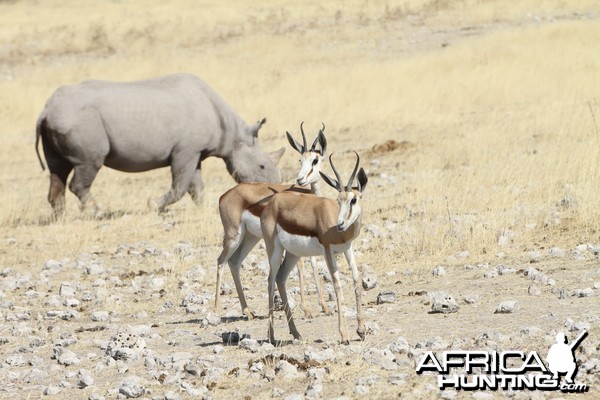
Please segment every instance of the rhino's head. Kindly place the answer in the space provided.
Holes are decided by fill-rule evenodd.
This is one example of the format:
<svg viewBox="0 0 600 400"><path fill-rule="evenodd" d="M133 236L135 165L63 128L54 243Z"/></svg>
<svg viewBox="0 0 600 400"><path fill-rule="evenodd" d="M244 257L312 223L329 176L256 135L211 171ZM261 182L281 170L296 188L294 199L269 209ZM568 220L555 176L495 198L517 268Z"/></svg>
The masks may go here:
<svg viewBox="0 0 600 400"><path fill-rule="evenodd" d="M277 166L278 163L285 151L284 147L276 151L268 153L264 152L260 147L258 143L258 132L260 128L267 120L263 118L254 125L248 126L243 134L244 138L236 144L235 148L230 157L225 160L228 171L237 182L262 182L279 183L282 181L281 172Z"/></svg>

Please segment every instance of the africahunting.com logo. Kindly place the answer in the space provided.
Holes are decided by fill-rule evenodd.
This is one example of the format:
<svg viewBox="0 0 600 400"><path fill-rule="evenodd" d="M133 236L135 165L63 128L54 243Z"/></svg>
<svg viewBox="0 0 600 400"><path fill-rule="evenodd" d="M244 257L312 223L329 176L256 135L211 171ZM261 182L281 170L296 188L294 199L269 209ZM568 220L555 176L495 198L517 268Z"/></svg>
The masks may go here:
<svg viewBox="0 0 600 400"><path fill-rule="evenodd" d="M416 367L417 375L429 371L438 373L438 385L440 389L453 388L459 390L537 390L552 391L559 390L565 393L580 393L589 391L588 385L575 382L575 377L578 369L575 357L575 350L587 335L587 331L583 331L574 341L569 344L564 334L560 331L556 337L556 343L551 346L547 355L545 363L534 350L528 353L521 351L490 352L486 351L444 351L437 356L431 351L426 352ZM565 381L560 383L563 376Z"/></svg>

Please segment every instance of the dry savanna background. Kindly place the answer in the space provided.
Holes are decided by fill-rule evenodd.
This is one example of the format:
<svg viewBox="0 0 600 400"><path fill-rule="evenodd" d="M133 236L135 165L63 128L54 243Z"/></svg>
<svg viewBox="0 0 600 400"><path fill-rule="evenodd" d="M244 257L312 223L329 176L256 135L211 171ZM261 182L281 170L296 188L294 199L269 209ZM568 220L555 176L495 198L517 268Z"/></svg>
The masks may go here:
<svg viewBox="0 0 600 400"><path fill-rule="evenodd" d="M600 4L594 0L564 1L440 0L362 1L105 1L0 0L0 302L0 398L222 398L439 398L505 398L551 398L565 396L597 398L600 387L599 319L600 261ZM47 200L48 172L41 170L34 149L35 122L49 96L58 86L90 79L133 81L176 72L196 73L222 95L248 123L268 117L258 139L265 150L288 148L280 163L285 181L292 182L298 170L298 156L285 141L286 129L298 137L302 120L310 140L324 122L328 141L342 175L347 177L357 151L369 176L363 204L363 229L355 244L357 261L368 278L363 300L370 333L363 343L354 332L356 328L351 274L340 257L347 315L353 340L349 346L340 345L336 316L319 313L312 277L306 281L314 319L305 318L300 306L293 309L304 341L292 343L282 312L277 312L276 331L281 346L267 346L266 251L257 246L241 269L251 307L259 318L249 321L242 317L230 274L226 272L221 320L213 312L217 255L221 251L222 230L217 210L218 196L235 184L219 158L204 162L205 199L199 208L187 196L160 215L147 207L148 200L167 191L171 182L168 168L133 175L102 168L91 190L106 213L101 219L80 214L78 200L68 191L66 216L53 222ZM573 338L586 329L590 334L577 351L579 377L591 390L581 395L534 391L439 391L435 376L415 375L415 365L425 350L461 349L536 350L545 355L559 330ZM430 312L438 291L448 292L458 307L447 313ZM225 345L220 334L235 331L252 336L244 345ZM494 313L501 301L517 301L518 309L511 313ZM333 293L324 262L320 262L319 280ZM288 286L298 304L298 276L293 272Z"/></svg>

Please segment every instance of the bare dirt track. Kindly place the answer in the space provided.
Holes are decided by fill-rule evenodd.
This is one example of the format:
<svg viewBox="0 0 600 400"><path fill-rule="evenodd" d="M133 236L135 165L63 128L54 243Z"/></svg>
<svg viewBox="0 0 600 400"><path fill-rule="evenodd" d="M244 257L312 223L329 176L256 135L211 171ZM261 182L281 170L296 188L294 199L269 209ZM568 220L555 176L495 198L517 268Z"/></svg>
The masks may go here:
<svg viewBox="0 0 600 400"><path fill-rule="evenodd" d="M157 2L72 3L20 1L0 3L0 117L4 149L0 169L0 398L96 399L261 398L481 398L600 398L600 300L600 101L600 54L597 50L599 8L596 3L471 1L386 3L382 2L256 2L251 5L179 1L173 7ZM286 145L284 131L295 132L302 119L308 132L316 131L324 121L329 145L343 174L353 163L353 150L359 151L368 174L362 233L355 242L357 261L372 286L363 297L369 333L364 342L357 338L351 274L341 258L346 317L353 339L348 347L338 343L337 316L320 314L308 264L306 269L312 320L298 306L293 310L303 342L292 342L282 311L276 314L277 347L267 343L266 251L259 245L243 264L242 279L256 320L243 319L230 275L226 270L222 312L213 313L216 269L222 234L216 206L219 195L234 184L220 161L209 160L203 167L206 190L201 208L186 197L161 215L145 208L147 200L163 192L170 182L168 169L132 175L102 169L92 190L107 214L96 220L80 214L74 195L67 194L67 216L52 222L46 198L48 175L40 172L33 148L33 127L47 97L57 86L90 78L120 80L140 79L180 70L198 74L222 94L247 121L269 117L259 139L267 151ZM435 374L416 375L415 368L427 350L537 351L543 360L561 330L571 341L584 330L590 333L575 352L579 370L576 380L589 386L588 393L574 394L549 391L439 391ZM436 292L452 296L459 310L449 313L431 312ZM297 173L297 156L289 147L281 165L287 182ZM496 313L500 302L515 301L519 308L513 313ZM250 336L240 343L223 343L223 332ZM287 286L299 305L298 278L294 271ZM319 271L335 308L331 284L322 260Z"/></svg>

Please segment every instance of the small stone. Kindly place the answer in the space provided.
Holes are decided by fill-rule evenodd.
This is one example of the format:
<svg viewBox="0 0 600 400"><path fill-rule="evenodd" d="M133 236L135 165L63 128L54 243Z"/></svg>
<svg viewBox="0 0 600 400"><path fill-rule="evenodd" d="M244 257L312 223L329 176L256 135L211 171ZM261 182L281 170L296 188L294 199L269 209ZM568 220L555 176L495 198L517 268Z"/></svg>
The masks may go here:
<svg viewBox="0 0 600 400"><path fill-rule="evenodd" d="M408 378L408 374L406 373L401 373L399 374L395 374L390 376L389 379L390 384L398 386L402 386L405 385Z"/></svg>
<svg viewBox="0 0 600 400"><path fill-rule="evenodd" d="M540 296L542 293L538 286L534 284L533 284L529 286L528 290L528 294L532 296Z"/></svg>
<svg viewBox="0 0 600 400"><path fill-rule="evenodd" d="M445 267L440 265L441 266L437 266L432 272L432 275L437 277L446 275L447 273Z"/></svg>
<svg viewBox="0 0 600 400"><path fill-rule="evenodd" d="M57 360L60 365L68 366L81 363L80 362L80 361L75 353L62 347L55 347L55 352L58 356L57 355Z"/></svg>
<svg viewBox="0 0 600 400"><path fill-rule="evenodd" d="M428 294L431 300L431 308L433 313L453 313L459 311L460 307L453 297L449 294L444 292L439 291L437 292L433 292Z"/></svg>
<svg viewBox="0 0 600 400"><path fill-rule="evenodd" d="M539 251L535 250L529 253L529 262L532 263L538 263L540 260L541 255Z"/></svg>
<svg viewBox="0 0 600 400"><path fill-rule="evenodd" d="M410 346L407 340L403 337L398 337L387 347L393 352L399 354L406 354L410 351Z"/></svg>
<svg viewBox="0 0 600 400"><path fill-rule="evenodd" d="M592 297L594 294L594 292L592 288L587 288L585 289L577 289L572 292L572 296L575 297Z"/></svg>
<svg viewBox="0 0 600 400"><path fill-rule="evenodd" d="M287 361L283 360L280 360L277 365L275 369L276 374L286 379L295 379L299 378L303 376L303 374L299 373L296 366L293 365Z"/></svg>
<svg viewBox="0 0 600 400"><path fill-rule="evenodd" d="M469 295L465 295L463 298L464 302L468 304L474 304L480 301L481 300L479 295L475 294L471 294Z"/></svg>
<svg viewBox="0 0 600 400"><path fill-rule="evenodd" d="M87 275L94 275L94 276L103 274L105 271L104 267L99 264L95 263L89 265L85 267Z"/></svg>
<svg viewBox="0 0 600 400"><path fill-rule="evenodd" d="M557 258L562 258L566 255L565 250L562 249L557 247L551 247L549 251L550 256Z"/></svg>
<svg viewBox="0 0 600 400"><path fill-rule="evenodd" d="M61 261L51 260L46 260L44 264L44 269L47 270L51 270L55 271L59 270L63 267L63 263L59 262Z"/></svg>
<svg viewBox="0 0 600 400"><path fill-rule="evenodd" d="M328 348L323 350L315 351L311 349L306 350L304 356L305 361L314 361L320 364L333 360L337 357L335 352L332 348Z"/></svg>
<svg viewBox="0 0 600 400"><path fill-rule="evenodd" d="M80 369L80 370L77 376L79 377L78 386L81 389L85 388L94 384L94 379L88 371L84 369Z"/></svg>
<svg viewBox="0 0 600 400"><path fill-rule="evenodd" d="M591 324L588 322L583 321L579 321L574 323L569 327L569 331L573 332L582 331L584 330L589 331L591 328Z"/></svg>
<svg viewBox="0 0 600 400"><path fill-rule="evenodd" d="M109 312L107 311L95 311L97 312L93 312L90 317L91 320L97 322L104 322L109 320Z"/></svg>
<svg viewBox="0 0 600 400"><path fill-rule="evenodd" d="M163 277L155 277L153 278L152 278L149 285L151 289L157 291L165 287L166 285L166 279Z"/></svg>
<svg viewBox="0 0 600 400"><path fill-rule="evenodd" d="M74 297L76 293L75 287L74 289L69 282L63 282L60 287L59 291L59 295L63 297Z"/></svg>
<svg viewBox="0 0 600 400"><path fill-rule="evenodd" d="M239 347L242 349L248 350L252 352L257 352L260 347L260 345L257 340L252 339L248 338L245 338L239 342Z"/></svg>
<svg viewBox="0 0 600 400"><path fill-rule="evenodd" d="M355 388L354 393L358 395L366 395L369 393L369 389L367 386L361 385L356 385Z"/></svg>
<svg viewBox="0 0 600 400"><path fill-rule="evenodd" d="M495 269L487 271L485 271L483 276L486 278L494 278L498 276L499 274L497 270Z"/></svg>
<svg viewBox="0 0 600 400"><path fill-rule="evenodd" d="M377 297L377 304L386 304L393 303L396 301L395 292L391 291L387 291L385 292L380 292Z"/></svg>
<svg viewBox="0 0 600 400"><path fill-rule="evenodd" d="M516 271L515 269L504 266L506 265L500 264L496 266L496 270L498 271L499 275L506 275L515 273Z"/></svg>
<svg viewBox="0 0 600 400"><path fill-rule="evenodd" d="M377 286L378 282L378 279L376 275L371 273L366 273L363 277L362 281L363 289L368 291L372 289Z"/></svg>
<svg viewBox="0 0 600 400"><path fill-rule="evenodd" d="M44 389L43 394L48 396L49 395L56 395L60 393L61 391L60 387L53 385L49 385Z"/></svg>
<svg viewBox="0 0 600 400"><path fill-rule="evenodd" d="M517 301L511 301L504 301L499 304L496 309L495 313L514 313L519 310L519 306Z"/></svg>
<svg viewBox="0 0 600 400"><path fill-rule="evenodd" d="M119 389L119 393L124 395L127 398L137 398L142 396L145 392L144 386L139 383L139 378L135 377L131 377L124 381L123 381Z"/></svg>

